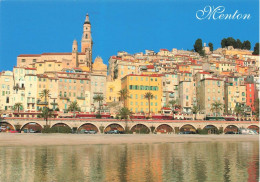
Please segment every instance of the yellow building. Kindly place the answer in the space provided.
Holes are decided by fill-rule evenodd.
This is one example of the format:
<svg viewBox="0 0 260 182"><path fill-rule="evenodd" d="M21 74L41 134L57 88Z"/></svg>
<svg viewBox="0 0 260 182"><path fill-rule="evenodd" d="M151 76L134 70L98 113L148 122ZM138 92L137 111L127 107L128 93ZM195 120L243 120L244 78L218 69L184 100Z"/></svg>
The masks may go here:
<svg viewBox="0 0 260 182"><path fill-rule="evenodd" d="M117 102L121 101L120 100L120 95L118 94L121 89L121 81L120 79L116 79L116 80L109 82L107 82L106 87L107 85L106 94L106 103Z"/></svg>
<svg viewBox="0 0 260 182"><path fill-rule="evenodd" d="M150 106L150 112L153 113L160 113L161 109L162 87L162 82L161 75L156 74L152 75L137 75L131 74L126 76L121 80L122 84L122 89L127 89L129 94L129 98L126 99L126 107L130 109L132 112L137 113L147 113L149 112L149 108L148 99L145 98L145 94L149 92L153 93L153 98L151 99Z"/></svg>

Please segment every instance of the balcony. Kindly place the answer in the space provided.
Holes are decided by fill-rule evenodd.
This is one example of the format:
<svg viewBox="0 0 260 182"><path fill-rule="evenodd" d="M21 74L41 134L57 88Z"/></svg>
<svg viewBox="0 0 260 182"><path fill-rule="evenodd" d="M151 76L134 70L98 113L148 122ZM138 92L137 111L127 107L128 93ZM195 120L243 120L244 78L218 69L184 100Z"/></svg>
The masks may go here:
<svg viewBox="0 0 260 182"><path fill-rule="evenodd" d="M85 100L85 97L77 97L77 99L81 100Z"/></svg>
<svg viewBox="0 0 260 182"><path fill-rule="evenodd" d="M64 100L68 100L70 99L66 96L59 96L61 100L62 99Z"/></svg>
<svg viewBox="0 0 260 182"><path fill-rule="evenodd" d="M39 100L37 102L38 105L48 105L48 102L43 102Z"/></svg>
<svg viewBox="0 0 260 182"><path fill-rule="evenodd" d="M57 103L52 102L52 103L49 104L53 105L58 105L58 103Z"/></svg>

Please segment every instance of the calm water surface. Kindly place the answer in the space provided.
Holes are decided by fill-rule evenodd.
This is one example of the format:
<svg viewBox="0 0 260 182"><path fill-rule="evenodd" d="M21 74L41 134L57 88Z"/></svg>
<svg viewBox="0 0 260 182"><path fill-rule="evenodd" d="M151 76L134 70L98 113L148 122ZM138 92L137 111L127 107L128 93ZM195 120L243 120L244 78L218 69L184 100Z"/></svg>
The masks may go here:
<svg viewBox="0 0 260 182"><path fill-rule="evenodd" d="M138 181L157 182L161 181L178 182L182 181L186 182L215 181L226 181L243 182L247 181L251 182L258 181L259 177L259 146L258 142L215 142L207 143L179 143L157 144L137 144L115 145L96 145L74 146L53 146L31 147L0 147L0 181L7 182L17 182L19 181L28 182L32 181L37 182L42 182L89 181L93 182L106 181L113 181L117 182L122 181Z"/></svg>

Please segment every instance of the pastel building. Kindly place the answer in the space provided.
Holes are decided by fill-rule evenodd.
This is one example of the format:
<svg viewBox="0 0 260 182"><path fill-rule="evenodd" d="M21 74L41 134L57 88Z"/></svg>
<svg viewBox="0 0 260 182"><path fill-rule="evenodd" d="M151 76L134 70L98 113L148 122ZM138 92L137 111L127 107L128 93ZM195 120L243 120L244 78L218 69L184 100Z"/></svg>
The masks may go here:
<svg viewBox="0 0 260 182"><path fill-rule="evenodd" d="M14 82L13 81L13 72L9 71L5 71L0 73L0 86L1 90L0 95L0 110L5 110L5 111L9 110L11 111L13 107L13 102L12 95Z"/></svg>
<svg viewBox="0 0 260 182"><path fill-rule="evenodd" d="M197 87L197 104L199 107L202 113L206 114L207 115L212 115L216 114L214 112L216 111L212 111L212 105L214 102L218 102L222 104L222 108L223 109L219 110L219 114L222 115L224 111L224 87L224 81L220 79L214 78L204 78L198 82Z"/></svg>
<svg viewBox="0 0 260 182"><path fill-rule="evenodd" d="M126 107L130 109L132 112L137 113L147 113L149 112L149 108L148 99L145 98L145 94L149 92L152 93L153 97L150 104L150 109L151 113L160 113L161 109L162 87L162 80L161 75L137 75L132 74L125 76L121 81L122 85L122 89L127 89L129 94L129 98L126 99Z"/></svg>

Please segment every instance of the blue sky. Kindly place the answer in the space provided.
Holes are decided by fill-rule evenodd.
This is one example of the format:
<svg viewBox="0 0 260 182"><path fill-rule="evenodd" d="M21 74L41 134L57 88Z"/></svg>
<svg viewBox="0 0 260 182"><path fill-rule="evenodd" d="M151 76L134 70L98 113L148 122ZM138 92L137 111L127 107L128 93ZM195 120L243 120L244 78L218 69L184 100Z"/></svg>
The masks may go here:
<svg viewBox="0 0 260 182"><path fill-rule="evenodd" d="M231 36L242 41L250 40L252 49L257 41L259 43L259 4L258 0L202 0L198 1L192 0L185 0L161 1L157 0L147 1L132 1L128 0L124 1L63 1L59 0L53 1L2 1L0 0L0 71L5 70L12 70L12 67L16 65L16 57L20 54L37 54L45 52L71 52L72 46L72 42L75 38L80 43L82 32L82 28L86 13L89 13L92 26L92 35L94 43L93 50L93 59L98 55L102 57L106 64L110 56L117 54L117 51L126 51L130 53L143 52L146 48L157 51L161 48L166 48L170 50L173 48L182 49L192 49L194 43L197 38L201 38L205 43L212 42L214 45L214 49L220 46L221 39ZM252 18L246 21L236 20L205 20L201 21L196 18L196 11L202 9L207 5L216 6L225 6L226 10L225 13L233 13L237 10L242 13L250 13Z"/></svg>

